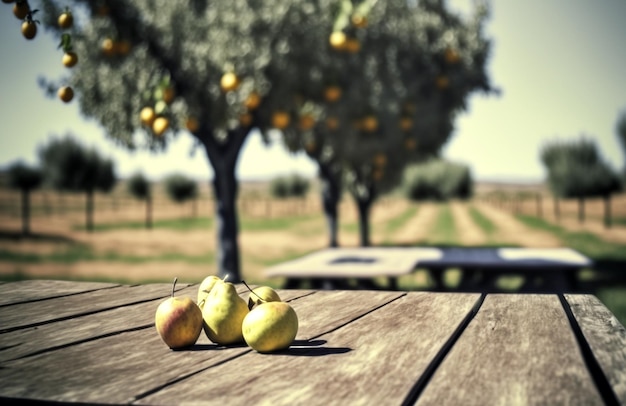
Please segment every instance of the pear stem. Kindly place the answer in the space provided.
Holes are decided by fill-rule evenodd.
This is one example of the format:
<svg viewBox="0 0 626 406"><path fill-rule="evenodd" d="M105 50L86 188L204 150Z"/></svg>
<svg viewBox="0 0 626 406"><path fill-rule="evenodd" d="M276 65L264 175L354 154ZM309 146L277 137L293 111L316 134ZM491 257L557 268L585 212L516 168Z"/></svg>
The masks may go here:
<svg viewBox="0 0 626 406"><path fill-rule="evenodd" d="M173 283L171 297L174 297L176 282L177 284L177 277L175 277Z"/></svg>
<svg viewBox="0 0 626 406"><path fill-rule="evenodd" d="M240 281L246 286L249 291L257 297L263 302L267 302L264 299L254 292L244 280Z"/></svg>

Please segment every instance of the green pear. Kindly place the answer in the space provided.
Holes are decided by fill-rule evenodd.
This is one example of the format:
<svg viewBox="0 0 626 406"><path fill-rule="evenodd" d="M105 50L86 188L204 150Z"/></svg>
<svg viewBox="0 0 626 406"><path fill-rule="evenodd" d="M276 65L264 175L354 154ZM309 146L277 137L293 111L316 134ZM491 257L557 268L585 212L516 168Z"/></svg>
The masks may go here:
<svg viewBox="0 0 626 406"><path fill-rule="evenodd" d="M248 304L249 310L256 306L262 303L268 302L281 301L281 299L277 292L273 288L266 286L261 286L252 290L249 295Z"/></svg>
<svg viewBox="0 0 626 406"><path fill-rule="evenodd" d="M233 344L243 342L242 325L243 320L249 311L247 304L237 293L235 286L232 283L219 280L214 285L206 299L202 313L204 330L207 336L212 342L223 345Z"/></svg>
<svg viewBox="0 0 626 406"><path fill-rule="evenodd" d="M183 348L195 344L202 330L203 324L202 312L194 301L187 297L175 297L174 292L177 279L174 280L171 297L160 303L155 314L155 326L161 338L170 348L175 349Z"/></svg>
<svg viewBox="0 0 626 406"><path fill-rule="evenodd" d="M220 278L214 275L210 275L205 278L201 283L198 289L197 303L201 310L203 309L206 299L206 298L215 284Z"/></svg>
<svg viewBox="0 0 626 406"><path fill-rule="evenodd" d="M242 323L242 330L245 341L249 346L258 352L263 353L267 353L288 348L296 337L298 329L298 318L294 309L287 302L266 302L258 305L247 314Z"/></svg>

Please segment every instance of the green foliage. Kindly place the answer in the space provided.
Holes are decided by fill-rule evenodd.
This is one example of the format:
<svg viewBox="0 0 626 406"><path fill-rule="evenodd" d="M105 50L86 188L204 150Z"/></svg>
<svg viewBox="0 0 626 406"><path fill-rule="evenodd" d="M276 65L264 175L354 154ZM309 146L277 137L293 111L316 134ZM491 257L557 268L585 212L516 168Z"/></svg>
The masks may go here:
<svg viewBox="0 0 626 406"><path fill-rule="evenodd" d="M150 183L148 179L141 173L139 172L132 175L128 180L128 190L131 195L139 199L144 200L150 197Z"/></svg>
<svg viewBox="0 0 626 406"><path fill-rule="evenodd" d="M305 197L308 191L310 184L309 180L297 174L293 174L288 176L281 176L274 179L270 182L270 193L273 197L281 199L292 197Z"/></svg>
<svg viewBox="0 0 626 406"><path fill-rule="evenodd" d="M93 149L87 149L68 134L64 139L53 139L38 151L44 172L44 178L50 185L59 190L82 191L92 191L97 189L108 193L116 183L113 161L103 158Z"/></svg>
<svg viewBox="0 0 626 406"><path fill-rule="evenodd" d="M168 195L174 202L181 203L196 198L198 193L197 183L193 180L181 174L173 174L165 179L165 187Z"/></svg>
<svg viewBox="0 0 626 406"><path fill-rule="evenodd" d="M439 159L432 159L425 162L408 166L404 173L404 180L402 186L405 196L412 201L432 200L439 201L444 201L455 198L466 199L472 196L472 178L470 169L465 165L446 161Z"/></svg>
<svg viewBox="0 0 626 406"><path fill-rule="evenodd" d="M555 141L545 144L540 153L541 160L548 172L548 183L553 193L557 196L567 198L578 198L602 196L609 195L621 189L620 180L608 163L602 159L595 143L592 139L582 137L577 140L566 142Z"/></svg>
<svg viewBox="0 0 626 406"><path fill-rule="evenodd" d="M9 187L21 190L29 191L37 188L41 185L43 178L42 172L38 168L30 167L22 162L18 162L9 167L8 174Z"/></svg>

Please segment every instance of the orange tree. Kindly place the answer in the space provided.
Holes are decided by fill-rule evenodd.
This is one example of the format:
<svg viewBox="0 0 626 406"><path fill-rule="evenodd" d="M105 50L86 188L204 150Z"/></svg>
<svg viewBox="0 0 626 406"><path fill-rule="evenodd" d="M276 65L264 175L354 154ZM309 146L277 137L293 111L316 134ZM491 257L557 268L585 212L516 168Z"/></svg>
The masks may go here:
<svg viewBox="0 0 626 406"><path fill-rule="evenodd" d="M377 1L371 0L356 1L342 0L336 8L330 10L318 31L326 34L326 41L316 42L315 60L309 62L317 74L306 81L312 88L300 86L299 103L293 105L290 125L283 129L285 145L291 150L303 150L318 163L322 187L323 206L328 220L331 246L337 246L337 204L341 195L341 185L345 184L358 205L361 245L369 245L369 211L377 196L389 191L400 183L405 165L437 154L452 134L454 117L464 108L467 97L476 90L493 91L485 72L490 44L481 30L488 13L486 5L479 5L474 15L465 20L447 10L443 2L433 0L413 3L402 0ZM307 58L290 53L289 57Z"/></svg>
<svg viewBox="0 0 626 406"><path fill-rule="evenodd" d="M233 280L241 279L236 204L238 185L235 174L236 163L243 144L253 128L259 128L264 138L272 128L284 129L290 119L288 112L293 106L302 87L311 88L307 81L317 75L311 62L319 58L317 42L326 43L328 28L321 32L334 0L275 0L270 2L241 0L218 1L188 0L127 1L123 0L76 0L72 1L43 1L38 3L40 23L57 34L66 49L69 42L79 61L66 76L43 84L52 94L63 85L71 87L83 114L98 121L111 139L129 148L164 149L173 138L184 133L190 134L204 151L215 174L212 181L213 193L216 200L217 266L219 275L230 274ZM69 3L75 21L72 28L60 28L57 19Z"/></svg>

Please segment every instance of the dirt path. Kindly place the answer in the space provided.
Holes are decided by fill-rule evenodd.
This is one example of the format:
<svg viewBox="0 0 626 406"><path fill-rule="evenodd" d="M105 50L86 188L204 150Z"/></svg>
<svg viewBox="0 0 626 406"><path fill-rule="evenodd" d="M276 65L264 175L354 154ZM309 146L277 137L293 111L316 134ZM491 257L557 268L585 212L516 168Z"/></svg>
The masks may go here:
<svg viewBox="0 0 626 406"><path fill-rule="evenodd" d="M427 238L433 227L436 220L439 209L438 205L431 203L422 203L418 205L417 214L407 221L404 226L397 231L392 237L392 243L401 245L414 244Z"/></svg>
<svg viewBox="0 0 626 406"><path fill-rule="evenodd" d="M558 247L563 245L559 239L550 233L532 229L526 226L518 220L510 213L482 203L476 203L476 206L484 216L494 223L497 231L494 236L494 240L503 244L509 244L530 247Z"/></svg>
<svg viewBox="0 0 626 406"><path fill-rule="evenodd" d="M455 201L450 203L450 205L454 219L457 236L458 240L461 245L483 245L487 243L489 239L480 227L473 220L469 212L470 207L468 203L464 202Z"/></svg>

